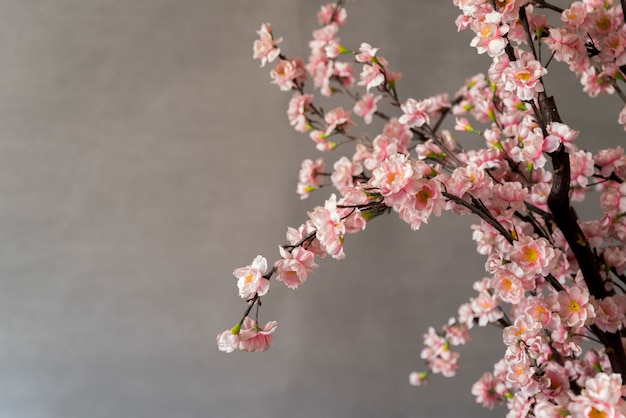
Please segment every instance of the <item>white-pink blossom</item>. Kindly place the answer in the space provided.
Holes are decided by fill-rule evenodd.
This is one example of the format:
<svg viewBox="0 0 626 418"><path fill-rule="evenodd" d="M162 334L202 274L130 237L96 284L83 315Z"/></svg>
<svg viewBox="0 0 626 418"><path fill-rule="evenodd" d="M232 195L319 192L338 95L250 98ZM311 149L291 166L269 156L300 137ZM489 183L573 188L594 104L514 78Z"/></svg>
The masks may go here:
<svg viewBox="0 0 626 418"><path fill-rule="evenodd" d="M239 289L239 295L244 299L250 299L256 294L263 296L269 289L269 280L263 276L267 271L267 260L259 254L253 261L251 265L244 267L235 269L233 274L238 280L237 285Z"/></svg>

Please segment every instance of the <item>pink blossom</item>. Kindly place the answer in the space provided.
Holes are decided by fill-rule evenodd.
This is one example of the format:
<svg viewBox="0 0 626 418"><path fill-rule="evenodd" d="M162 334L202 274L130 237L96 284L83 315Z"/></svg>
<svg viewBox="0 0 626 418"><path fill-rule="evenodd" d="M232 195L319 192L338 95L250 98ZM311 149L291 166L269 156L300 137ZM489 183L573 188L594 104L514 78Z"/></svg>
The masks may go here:
<svg viewBox="0 0 626 418"><path fill-rule="evenodd" d="M516 304L520 302L524 296L525 292L521 280L511 273L504 270L500 269L493 279L492 284L494 291L494 295L498 297L504 301L512 304Z"/></svg>
<svg viewBox="0 0 626 418"><path fill-rule="evenodd" d="M347 13L346 9L342 7L338 7L336 3L330 3L326 5L323 5L317 15L317 18L320 25L327 25L331 23L335 23L340 26L344 24L347 17Z"/></svg>
<svg viewBox="0 0 626 418"><path fill-rule="evenodd" d="M253 261L251 265L234 270L233 275L238 278L239 295L244 299L250 299L256 294L262 296L266 294L269 289L269 279L262 277L267 271L267 260L259 254Z"/></svg>
<svg viewBox="0 0 626 418"><path fill-rule="evenodd" d="M387 122L383 128L383 134L390 138L396 143L398 152L401 153L406 154L411 141L413 135L410 129L407 125L400 123L398 119L394 117L390 119L388 123Z"/></svg>
<svg viewBox="0 0 626 418"><path fill-rule="evenodd" d="M583 86L583 91L587 93L591 97L596 97L601 93L613 94L615 90L610 81L611 77L603 72L599 73L592 67L582 72L580 79L580 81Z"/></svg>
<svg viewBox="0 0 626 418"><path fill-rule="evenodd" d="M218 335L216 339L219 351L230 353L239 348L240 338L238 333L234 334L232 329L228 329Z"/></svg>
<svg viewBox="0 0 626 418"><path fill-rule="evenodd" d="M508 42L503 36L510 30L508 24L501 24L501 15L497 12L493 12L485 15L484 19L474 21L472 27L476 34L469 46L476 47L479 54L487 52L490 57L498 56L504 53L504 49Z"/></svg>
<svg viewBox="0 0 626 418"><path fill-rule="evenodd" d="M377 102L383 97L379 95L375 96L371 94L367 93L359 100L355 104L353 110L356 115L363 117L366 124L371 124L374 113L377 111Z"/></svg>
<svg viewBox="0 0 626 418"><path fill-rule="evenodd" d="M363 163L366 168L372 171L377 165L391 156L399 153L398 148L397 141L390 137L384 134L381 134L376 137L372 143L373 150L364 158Z"/></svg>
<svg viewBox="0 0 626 418"><path fill-rule="evenodd" d="M381 86L385 81L385 75L382 71L380 66L376 64L367 64L363 66L362 71L360 74L360 80L358 83L359 86L365 86L368 93L371 88Z"/></svg>
<svg viewBox="0 0 626 418"><path fill-rule="evenodd" d="M521 341L525 341L537 335L542 329L542 325L538 322L530 315L522 315L515 319L514 324L505 328L503 334L503 341L508 346L517 344Z"/></svg>
<svg viewBox="0 0 626 418"><path fill-rule="evenodd" d="M409 383L413 386L420 386L424 385L428 383L428 373L426 372L411 372L409 378Z"/></svg>
<svg viewBox="0 0 626 418"><path fill-rule="evenodd" d="M317 231L316 237L326 252L334 258L339 259L346 258L343 249L343 243L345 232L345 226L336 205L336 195L332 194L330 198L325 203L324 207L317 206L313 212L309 212L308 214Z"/></svg>
<svg viewBox="0 0 626 418"><path fill-rule="evenodd" d="M471 387L471 392L476 398L476 403L481 403L483 407L491 409L497 404L502 403L503 399L498 393L496 387L502 382L498 382L491 373L485 372L477 382Z"/></svg>
<svg viewBox="0 0 626 418"><path fill-rule="evenodd" d="M318 266L314 261L314 253L301 247L295 248L290 252L279 246L279 250L282 258L273 265L276 269L276 280L281 281L286 284L289 288L294 289L306 281L308 275L312 270Z"/></svg>
<svg viewBox="0 0 626 418"><path fill-rule="evenodd" d="M564 144L566 148L572 150L573 146L572 141L578 137L579 131L574 130L565 124L557 122L552 122L548 124L547 129L549 135L546 139L546 143L543 148L545 152L551 152L555 151L560 143Z"/></svg>
<svg viewBox="0 0 626 418"><path fill-rule="evenodd" d="M289 227L287 230L286 237L288 242L293 245L300 245L304 248L312 252L317 257L322 258L326 258L326 252L319 241L316 237L317 232L313 223L309 220L298 228Z"/></svg>
<svg viewBox="0 0 626 418"><path fill-rule="evenodd" d="M342 218L344 218L344 224L346 233L355 233L359 231L364 230L367 224L367 220L359 209L348 208L344 208L342 214ZM341 205L350 206L363 205L369 202L369 198L367 194L357 186L358 187L347 187L342 189L341 192L343 197L340 201Z"/></svg>
<svg viewBox="0 0 626 418"><path fill-rule="evenodd" d="M559 309L559 315L564 322L570 327L577 328L587 325L594 319L595 315L594 309L589 299L589 293L586 287L575 286L566 291L561 291L558 293Z"/></svg>
<svg viewBox="0 0 626 418"><path fill-rule="evenodd" d="M556 60L569 63L577 59L583 54L586 54L584 43L580 37L566 28L551 28L549 31L549 35L544 41L554 52L554 56Z"/></svg>
<svg viewBox="0 0 626 418"><path fill-rule="evenodd" d="M625 306L622 304L618 304L615 297L609 296L604 299L592 302L595 307L595 319L594 324L603 331L614 333L621 329L625 318L625 314L623 310L620 306Z"/></svg>
<svg viewBox="0 0 626 418"><path fill-rule="evenodd" d="M481 291L476 299L470 299L472 311L478 319L478 324L483 327L489 323L495 322L504 316L503 311L499 307L499 299L486 291Z"/></svg>
<svg viewBox="0 0 626 418"><path fill-rule="evenodd" d="M331 175L331 180L334 186L340 191L346 187L351 187L355 184L354 177L360 175L363 171L363 167L358 163L354 163L346 157L344 156L334 163L333 172Z"/></svg>
<svg viewBox="0 0 626 418"><path fill-rule="evenodd" d="M547 73L546 69L542 67L541 63L535 60L531 52L522 51L518 60L509 63L508 67L503 70L504 88L509 91L515 92L521 100L532 100L536 93L544 91L540 78Z"/></svg>
<svg viewBox="0 0 626 418"><path fill-rule="evenodd" d="M445 336L448 342L452 345L462 345L466 344L471 341L471 336L469 332L468 326L465 324L459 323L453 318L451 318L446 326L444 326Z"/></svg>
<svg viewBox="0 0 626 418"><path fill-rule="evenodd" d="M306 116L306 114L313 100L313 96L300 94L299 92L295 92L290 100L287 113L290 124L294 127L296 131L303 133L307 132L310 128L309 122Z"/></svg>
<svg viewBox="0 0 626 418"><path fill-rule="evenodd" d="M306 78L306 72L302 58L298 57L295 57L289 60L280 60L273 70L269 73L272 79L272 83L278 85L281 91L288 91L295 87L295 86L304 82Z"/></svg>
<svg viewBox="0 0 626 418"><path fill-rule="evenodd" d="M535 239L529 236L524 236L519 240L514 242L514 248L510 255L511 261L516 263L527 275L531 275L540 274L544 275L548 274L555 256L554 250L550 244L546 239L542 238Z"/></svg>
<svg viewBox="0 0 626 418"><path fill-rule="evenodd" d="M427 110L431 104L426 100L418 101L409 97L405 103L401 105L401 108L404 113L399 119L399 123L405 124L411 127L419 127L430 122L429 116Z"/></svg>
<svg viewBox="0 0 626 418"><path fill-rule="evenodd" d="M346 112L342 107L339 107L327 112L324 117L324 119L327 125L325 129L325 135L329 136L330 135L335 132L336 129L343 130L347 130L348 126L354 124L354 122L350 120L350 112Z"/></svg>
<svg viewBox="0 0 626 418"><path fill-rule="evenodd" d="M375 188L379 189L381 194L390 205L399 204L405 199L407 194L404 189L407 185L413 173L413 166L408 160L407 156L402 154L394 154L377 166L372 172L373 176L370 180L370 185Z"/></svg>
<svg viewBox="0 0 626 418"><path fill-rule="evenodd" d="M279 56L281 50L276 45L282 41L282 38L274 39L272 32L272 27L270 23L263 23L261 28L257 33L260 38L254 42L254 48L253 59L261 59L261 68L268 62L271 62Z"/></svg>
<svg viewBox="0 0 626 418"><path fill-rule="evenodd" d="M549 361L544 367L540 382L541 389L542 393L552 399L556 400L565 395L569 391L570 383L567 373L564 367L553 361ZM563 400L567 400L566 395Z"/></svg>
<svg viewBox="0 0 626 418"><path fill-rule="evenodd" d="M339 43L339 39L337 36L338 29L338 25L334 23L323 26L322 28L313 31L313 39L309 42L309 46L312 52L312 53L325 55L325 48L329 43L334 42Z"/></svg>
<svg viewBox="0 0 626 418"><path fill-rule="evenodd" d="M525 208L524 200L529 191L519 182L505 182L501 184L495 184L493 187L493 194L503 201L505 204L504 208L511 208L515 210L524 210Z"/></svg>
<svg viewBox="0 0 626 418"><path fill-rule="evenodd" d="M585 7L582 2L576 1L571 4L569 8L563 11L561 15L561 20L566 23L568 27L574 28L578 28L584 21L587 13Z"/></svg>
<svg viewBox="0 0 626 418"><path fill-rule="evenodd" d="M440 216L442 210L446 205L440 190L441 186L438 180L434 179L420 178L413 176L404 188L405 196L399 208L400 216L403 220L411 225L411 229L417 230L422 223L427 223L430 216L433 212L436 216Z"/></svg>
<svg viewBox="0 0 626 418"><path fill-rule="evenodd" d="M277 322L275 321L268 322L265 327L261 329L257 323L248 317L246 317L243 322L243 326L239 335L240 342L239 347L240 350L250 352L260 352L265 351L273 345L273 334L277 327Z"/></svg>
<svg viewBox="0 0 626 418"><path fill-rule="evenodd" d="M538 382L533 377L537 369L533 365L533 363L526 353L524 349L517 345L508 345L504 358L507 369L505 377L507 383L519 387L522 391L522 393L534 393L538 388Z"/></svg>
<svg viewBox="0 0 626 418"><path fill-rule="evenodd" d="M581 394L574 397L569 405L569 410L573 418L603 417L610 418L624 417L624 402L621 398L621 376L615 373L610 375L601 372L592 378L586 381L585 386Z"/></svg>
<svg viewBox="0 0 626 418"><path fill-rule="evenodd" d="M580 150L575 152L570 153L571 181L572 186L586 187L588 184L588 179L594 172L594 163L592 154L583 150Z"/></svg>
<svg viewBox="0 0 626 418"><path fill-rule="evenodd" d="M305 159L302 163L298 178L297 193L300 195L301 199L306 199L311 192L319 188L323 182L323 176L321 175L324 171L325 166L322 158L318 158L315 162L310 159Z"/></svg>
<svg viewBox="0 0 626 418"><path fill-rule="evenodd" d="M370 44L366 43L362 43L359 49L359 54L356 54L355 58L357 62L366 63L371 62L375 62L375 56L378 51L378 48L373 48Z"/></svg>
<svg viewBox="0 0 626 418"><path fill-rule="evenodd" d="M611 148L599 151L593 158L595 165L599 165L601 175L605 177L609 177L611 173L617 171L617 169L626 165L626 161L622 158L624 154L624 150L620 145L615 148ZM626 106L623 108L626 109Z"/></svg>

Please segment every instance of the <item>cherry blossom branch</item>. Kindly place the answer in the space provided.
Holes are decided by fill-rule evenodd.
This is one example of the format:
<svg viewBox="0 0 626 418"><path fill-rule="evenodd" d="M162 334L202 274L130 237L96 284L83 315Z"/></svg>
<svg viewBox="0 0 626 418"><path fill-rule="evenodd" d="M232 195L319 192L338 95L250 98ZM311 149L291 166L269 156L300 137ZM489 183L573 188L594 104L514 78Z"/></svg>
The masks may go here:
<svg viewBox="0 0 626 418"><path fill-rule="evenodd" d="M598 271L597 259L592 253L589 243L580 227L577 214L570 204L569 196L570 182L570 167L569 156L562 144L558 150L549 154L552 160L554 178L552 188L548 197L547 203L554 216L554 221L562 232L577 260L585 282L591 295L599 299L605 298L608 294L604 287L604 282ZM614 371L622 375L622 381L626 383L626 354L619 335L614 333L604 333L594 324L591 329L603 342L607 348L607 353ZM544 122L561 122L553 97L547 97L545 93L539 93L539 101L542 111Z"/></svg>
<svg viewBox="0 0 626 418"><path fill-rule="evenodd" d="M500 232L509 243L513 243L515 239L511 233L504 228L482 204L479 204L479 200L471 196L472 204L459 197L444 191L442 195L456 203L467 208L472 212L477 215L499 232Z"/></svg>
<svg viewBox="0 0 626 418"><path fill-rule="evenodd" d="M535 0L534 3L537 7L542 8L548 9L561 13L565 10L564 9L555 5L549 3L543 0ZM624 0L620 0L623 2L624 4Z"/></svg>

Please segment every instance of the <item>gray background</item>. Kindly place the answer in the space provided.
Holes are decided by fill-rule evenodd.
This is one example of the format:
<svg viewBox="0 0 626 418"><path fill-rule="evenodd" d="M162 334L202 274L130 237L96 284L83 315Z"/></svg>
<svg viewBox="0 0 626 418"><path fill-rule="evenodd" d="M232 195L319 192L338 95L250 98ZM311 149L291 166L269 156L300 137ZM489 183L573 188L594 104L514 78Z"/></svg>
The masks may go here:
<svg viewBox="0 0 626 418"><path fill-rule="evenodd" d="M497 329L477 330L474 343L462 351L460 376L450 381L436 376L427 388L412 388L407 374L424 368L419 356L423 334L431 324L439 328L472 293L471 283L482 276L483 258L474 252L468 218L444 217L414 233L392 215L370 224L367 230L346 240L346 261L328 260L296 293L276 283L264 301L261 320L279 320L275 346L265 354L218 353L214 335L236 323L245 306L238 296L232 269L249 264L258 253L274 261L287 226L298 226L324 194L301 203L294 191L301 159L318 155L309 139L289 128L285 113L289 97L269 83L268 70L252 60L252 43L262 22L271 21L286 53L306 56L310 31L316 27L317 1L95 0L0 0L0 418L201 417L399 417L500 416L476 406L468 389L504 350ZM363 40L375 45L405 77L398 85L402 97L423 97L443 91L454 93L466 78L485 68L489 61L469 48L470 34L457 35L453 21L457 13L451 2L363 0L349 3L349 22L340 35L345 44L356 47ZM576 103L580 88L571 75L547 77L567 122L592 134L580 137L592 149L624 135L615 122L619 108L614 98Z"/></svg>

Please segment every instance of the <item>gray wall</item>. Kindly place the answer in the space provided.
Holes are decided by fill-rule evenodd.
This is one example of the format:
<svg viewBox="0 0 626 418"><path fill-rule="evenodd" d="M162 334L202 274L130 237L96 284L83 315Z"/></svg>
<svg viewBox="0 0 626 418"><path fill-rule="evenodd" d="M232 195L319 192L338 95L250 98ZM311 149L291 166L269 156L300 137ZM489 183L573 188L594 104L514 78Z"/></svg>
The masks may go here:
<svg viewBox="0 0 626 418"><path fill-rule="evenodd" d="M496 328L475 331L475 343L462 351L462 368L455 380L435 377L428 388L409 387L408 373L424 367L419 355L428 325L441 326L472 293L471 282L482 277L483 258L474 252L468 218L444 217L414 233L392 215L374 222L362 233L346 240L346 261L326 261L296 293L276 283L264 301L261 320L279 320L275 347L263 354L218 353L214 336L237 321L244 309L231 270L249 263L258 253L275 260L287 226L298 226L322 196L301 202L294 192L300 160L317 154L310 139L291 130L284 115L289 97L269 83L268 68L260 69L252 57L252 43L262 22L271 21L286 53L305 55L318 1L96 0L0 0L0 417L30 418L171 417L260 418L497 416L475 405L468 389L504 350ZM405 77L399 84L401 97L423 97L442 91L452 92L489 62L469 49L469 33L457 35L453 21L457 13L450 2L363 0L349 3L349 24L341 32L345 44L373 43ZM599 148L596 139L622 135L620 127L604 132L602 122L616 120L618 109L613 100L595 100L592 108L576 107L570 99L562 101L562 115L580 129L591 127L590 147ZM570 76L549 78L558 93L576 96L579 88ZM606 115L596 109L607 104L613 106Z"/></svg>

